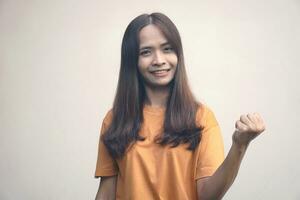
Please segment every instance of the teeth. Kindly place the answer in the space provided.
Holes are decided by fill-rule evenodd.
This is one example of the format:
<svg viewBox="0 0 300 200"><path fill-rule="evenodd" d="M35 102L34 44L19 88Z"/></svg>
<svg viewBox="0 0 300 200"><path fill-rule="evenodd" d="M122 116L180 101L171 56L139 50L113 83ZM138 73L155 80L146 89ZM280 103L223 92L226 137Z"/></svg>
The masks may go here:
<svg viewBox="0 0 300 200"><path fill-rule="evenodd" d="M168 69L163 69L165 70L161 70L153 71L153 73L165 71L168 71Z"/></svg>

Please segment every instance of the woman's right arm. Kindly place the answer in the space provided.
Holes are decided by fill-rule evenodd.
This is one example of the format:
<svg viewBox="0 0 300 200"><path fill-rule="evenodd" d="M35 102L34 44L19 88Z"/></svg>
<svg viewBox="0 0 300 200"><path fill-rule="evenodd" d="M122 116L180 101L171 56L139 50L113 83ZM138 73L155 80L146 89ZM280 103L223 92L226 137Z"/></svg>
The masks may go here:
<svg viewBox="0 0 300 200"><path fill-rule="evenodd" d="M101 177L101 181L100 182L99 187L95 200L115 200L116 196L116 190L117 180L117 176L118 175L114 176Z"/></svg>

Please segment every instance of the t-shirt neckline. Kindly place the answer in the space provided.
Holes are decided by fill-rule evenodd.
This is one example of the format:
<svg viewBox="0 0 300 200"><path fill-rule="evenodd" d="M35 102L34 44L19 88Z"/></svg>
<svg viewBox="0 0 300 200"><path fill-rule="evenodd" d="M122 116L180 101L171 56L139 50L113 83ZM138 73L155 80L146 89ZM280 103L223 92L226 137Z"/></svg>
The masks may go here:
<svg viewBox="0 0 300 200"><path fill-rule="evenodd" d="M153 106L144 104L144 111L148 113L155 114L163 114L165 112L166 108L164 107Z"/></svg>

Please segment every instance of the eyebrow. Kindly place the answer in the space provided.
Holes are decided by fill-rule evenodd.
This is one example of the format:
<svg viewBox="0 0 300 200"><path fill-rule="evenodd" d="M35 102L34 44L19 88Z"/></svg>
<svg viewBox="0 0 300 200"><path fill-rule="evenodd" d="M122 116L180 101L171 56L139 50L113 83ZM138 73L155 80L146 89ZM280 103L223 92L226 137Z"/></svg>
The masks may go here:
<svg viewBox="0 0 300 200"><path fill-rule="evenodd" d="M143 46L145 47L141 47L139 50L147 49L151 49L153 47L151 46ZM169 42L165 42L160 45L162 47L163 46L170 45L170 43Z"/></svg>

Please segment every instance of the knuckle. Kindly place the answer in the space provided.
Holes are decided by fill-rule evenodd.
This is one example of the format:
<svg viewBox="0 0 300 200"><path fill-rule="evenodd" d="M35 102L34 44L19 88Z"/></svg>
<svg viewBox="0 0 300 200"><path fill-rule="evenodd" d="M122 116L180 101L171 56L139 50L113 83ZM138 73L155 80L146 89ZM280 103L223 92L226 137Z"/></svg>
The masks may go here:
<svg viewBox="0 0 300 200"><path fill-rule="evenodd" d="M248 131L248 128L244 126L241 126L240 129L244 132Z"/></svg>

